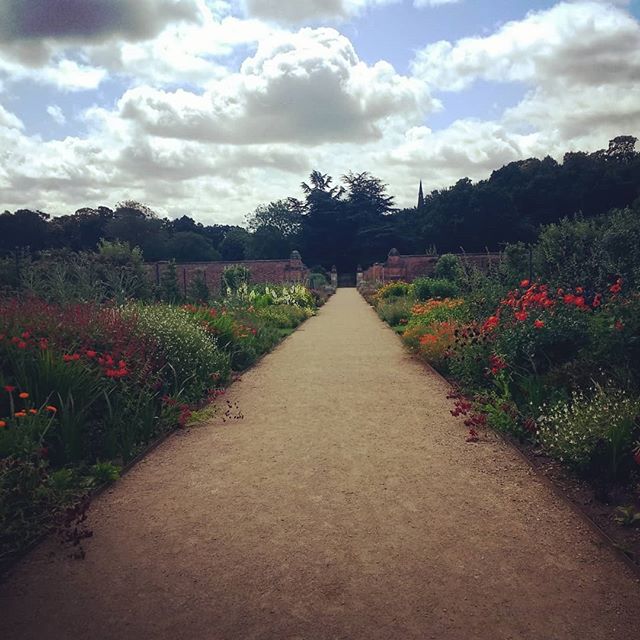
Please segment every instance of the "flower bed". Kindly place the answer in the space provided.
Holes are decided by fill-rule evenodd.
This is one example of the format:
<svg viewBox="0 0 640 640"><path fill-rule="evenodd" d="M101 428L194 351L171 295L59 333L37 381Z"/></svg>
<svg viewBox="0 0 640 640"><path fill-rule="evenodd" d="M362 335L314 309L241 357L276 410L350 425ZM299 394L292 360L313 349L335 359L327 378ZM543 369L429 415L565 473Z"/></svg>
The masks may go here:
<svg viewBox="0 0 640 640"><path fill-rule="evenodd" d="M234 372L248 367L314 312L314 300L304 287L264 287L238 292L212 306L128 303L118 306L114 304L52 304L36 299L11 299L0 303L0 560L10 556L68 517L69 505L81 500L90 489L118 476L119 469L164 434L185 423L192 407L216 396Z"/></svg>
<svg viewBox="0 0 640 640"><path fill-rule="evenodd" d="M496 278L486 285L490 292L469 286L459 298L418 300L411 284L398 287L396 282L367 295L383 319L388 319L389 299L399 308L411 309L405 317L394 316L395 327L409 348L453 381L459 390L452 394L455 405L451 413L464 419L468 442L477 442L486 426L518 440L536 457L542 456L566 467L575 478L586 480L601 499L621 508L608 511L607 519L632 523L640 520L640 488L640 295L626 288L623 278L615 278L601 292L582 286L557 288L548 283L523 280L518 287L503 289L496 305L487 304L498 286ZM640 536L636 530L631 545L640 549Z"/></svg>

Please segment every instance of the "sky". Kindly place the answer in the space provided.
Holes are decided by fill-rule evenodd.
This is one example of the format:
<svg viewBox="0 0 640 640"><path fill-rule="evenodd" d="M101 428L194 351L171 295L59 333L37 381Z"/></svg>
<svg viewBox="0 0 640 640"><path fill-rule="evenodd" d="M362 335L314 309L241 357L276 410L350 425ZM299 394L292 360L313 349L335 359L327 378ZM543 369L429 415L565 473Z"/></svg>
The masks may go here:
<svg viewBox="0 0 640 640"><path fill-rule="evenodd" d="M367 171L387 183L398 207L415 206L419 180L427 191L449 187L461 178L484 179L507 162L550 155L560 161L566 151L604 149L615 135L640 135L640 0L289 0L0 0L0 210L37 209L56 215L127 200L144 202L160 215L173 218L186 214L205 224L242 224L258 205L289 196L301 197L300 183L315 169L339 179L345 173Z"/></svg>

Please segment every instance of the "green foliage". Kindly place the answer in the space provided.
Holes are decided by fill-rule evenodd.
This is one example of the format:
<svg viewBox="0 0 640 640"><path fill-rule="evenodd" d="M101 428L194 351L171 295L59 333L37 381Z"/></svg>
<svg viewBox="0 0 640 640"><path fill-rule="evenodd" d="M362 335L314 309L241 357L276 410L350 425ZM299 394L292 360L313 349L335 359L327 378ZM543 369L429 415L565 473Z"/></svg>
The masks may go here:
<svg viewBox="0 0 640 640"><path fill-rule="evenodd" d="M606 215L589 219L578 218L561 220L544 228L534 250L535 274L561 286L580 284L585 287L603 290L618 276L622 276L627 283L636 286L640 284L640 208L636 207L631 209L616 210Z"/></svg>
<svg viewBox="0 0 640 640"><path fill-rule="evenodd" d="M454 282L448 279L426 278L419 278L414 281L413 286L414 294L417 300L422 301L432 298L454 298L458 296L460 292L460 287Z"/></svg>
<svg viewBox="0 0 640 640"><path fill-rule="evenodd" d="M90 475L96 486L100 486L104 484L116 481L120 476L120 468L112 463L110 462L98 462L90 467Z"/></svg>
<svg viewBox="0 0 640 640"><path fill-rule="evenodd" d="M391 326L395 326L406 323L411 315L412 302L405 297L392 297L380 302L377 307L377 311L380 318L386 322Z"/></svg>
<svg viewBox="0 0 640 640"><path fill-rule="evenodd" d="M190 284L189 291L189 296L190 300L199 304L208 302L210 297L210 291L206 281L206 276L204 270L197 270Z"/></svg>
<svg viewBox="0 0 640 640"><path fill-rule="evenodd" d="M399 297L404 297L409 296L412 292L412 285L404 282L390 282L382 287L378 292L378 298L384 300Z"/></svg>
<svg viewBox="0 0 640 640"><path fill-rule="evenodd" d="M160 295L162 300L169 303L177 303L181 298L180 290L178 285L176 264L174 260L172 260L162 269L160 279Z"/></svg>
<svg viewBox="0 0 640 640"><path fill-rule="evenodd" d="M188 311L164 303L151 306L134 305L126 309L126 313L135 314L137 321L136 331L143 335L149 336L157 340L167 365L164 375L171 388L172 394L178 394L186 400L195 400L206 395L207 391L215 386L216 381L228 378L229 370L229 357L217 347L203 328L192 322Z"/></svg>
<svg viewBox="0 0 640 640"><path fill-rule="evenodd" d="M249 269L242 265L231 265L224 268L221 278L222 278L222 291L228 294L233 294L239 291L242 286L246 287L249 283L251 274Z"/></svg>
<svg viewBox="0 0 640 640"><path fill-rule="evenodd" d="M257 317L263 320L268 324L272 325L280 329L287 329L296 327L309 317L309 311L305 308L292 305L273 305L258 309L256 312Z"/></svg>
<svg viewBox="0 0 640 640"><path fill-rule="evenodd" d="M309 287L312 289L318 289L323 287L329 284L327 277L322 273L318 273L316 272L309 275Z"/></svg>
<svg viewBox="0 0 640 640"><path fill-rule="evenodd" d="M592 476L609 482L622 479L628 475L633 463L631 453L634 439L638 434L638 416L640 412L640 400L619 389L598 386L586 392L576 390L569 401L562 401L548 407L542 406L542 414L538 418L538 436L542 444L550 454Z"/></svg>
<svg viewBox="0 0 640 640"><path fill-rule="evenodd" d="M447 280L453 282L458 282L464 277L464 270L458 256L451 254L445 254L440 257L435 266L434 275L436 279Z"/></svg>

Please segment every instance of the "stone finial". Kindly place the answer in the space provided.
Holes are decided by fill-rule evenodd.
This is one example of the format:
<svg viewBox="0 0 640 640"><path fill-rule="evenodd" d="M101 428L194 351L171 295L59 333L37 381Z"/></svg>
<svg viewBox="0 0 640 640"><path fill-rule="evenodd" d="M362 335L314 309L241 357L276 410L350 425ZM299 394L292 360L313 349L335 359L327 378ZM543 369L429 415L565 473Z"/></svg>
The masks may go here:
<svg viewBox="0 0 640 640"><path fill-rule="evenodd" d="M388 256L391 257L396 257L400 256L400 255L399 251L395 248L392 248L389 252Z"/></svg>
<svg viewBox="0 0 640 640"><path fill-rule="evenodd" d="M290 256L290 260L293 261L300 261L302 260L300 252L296 250L293 250Z"/></svg>

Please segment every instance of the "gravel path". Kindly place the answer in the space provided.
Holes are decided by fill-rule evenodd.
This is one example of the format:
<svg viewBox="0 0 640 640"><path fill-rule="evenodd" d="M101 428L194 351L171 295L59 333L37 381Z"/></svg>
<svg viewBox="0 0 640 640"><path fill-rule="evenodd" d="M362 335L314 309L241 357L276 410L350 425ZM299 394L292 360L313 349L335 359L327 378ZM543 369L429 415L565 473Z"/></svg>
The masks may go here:
<svg viewBox="0 0 640 640"><path fill-rule="evenodd" d="M449 414L446 385L412 358L354 290L340 290L320 312L230 389L229 398L238 402L246 419L223 423L221 419L170 438L94 504L90 520L94 533L84 561L69 560L49 541L23 561L0 588L0 635L3 639L234 640L396 639L473 640L637 640L640 636L640 585L624 564L575 515L548 490L510 448L493 438L477 444L465 444L466 429Z"/></svg>

